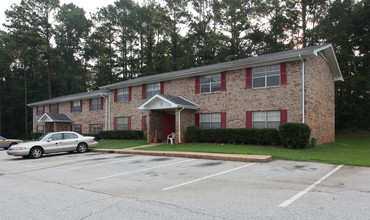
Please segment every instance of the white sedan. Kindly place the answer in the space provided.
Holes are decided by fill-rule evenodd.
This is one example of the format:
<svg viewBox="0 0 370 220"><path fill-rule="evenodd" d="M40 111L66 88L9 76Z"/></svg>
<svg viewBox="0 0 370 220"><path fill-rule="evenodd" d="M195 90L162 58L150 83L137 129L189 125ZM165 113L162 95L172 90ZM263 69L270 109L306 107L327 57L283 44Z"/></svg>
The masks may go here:
<svg viewBox="0 0 370 220"><path fill-rule="evenodd" d="M73 132L61 132L49 133L42 136L36 141L26 142L11 146L7 151L8 155L18 156L22 156L24 158L40 158L44 154L60 152L71 152L76 151L80 153L86 152L89 148L96 147L98 144L95 137L88 136L84 136L80 134Z"/></svg>

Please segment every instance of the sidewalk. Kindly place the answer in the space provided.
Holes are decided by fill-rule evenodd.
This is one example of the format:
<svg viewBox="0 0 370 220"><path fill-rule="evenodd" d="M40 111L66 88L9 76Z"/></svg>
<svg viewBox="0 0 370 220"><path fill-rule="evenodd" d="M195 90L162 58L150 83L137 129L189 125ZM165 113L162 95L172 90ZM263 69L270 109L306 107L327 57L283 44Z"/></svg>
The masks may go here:
<svg viewBox="0 0 370 220"><path fill-rule="evenodd" d="M140 150L136 150L137 148L141 148L154 146L159 144L149 144L151 145L146 145L123 149L91 149L91 151L96 152L116 153L125 154L137 154L141 155L160 156L178 157L191 158L205 159L224 160L234 161L251 162L259 162L263 163L272 161L272 157L267 155L256 155L234 154L225 154L211 153L189 152L165 151L158 151Z"/></svg>

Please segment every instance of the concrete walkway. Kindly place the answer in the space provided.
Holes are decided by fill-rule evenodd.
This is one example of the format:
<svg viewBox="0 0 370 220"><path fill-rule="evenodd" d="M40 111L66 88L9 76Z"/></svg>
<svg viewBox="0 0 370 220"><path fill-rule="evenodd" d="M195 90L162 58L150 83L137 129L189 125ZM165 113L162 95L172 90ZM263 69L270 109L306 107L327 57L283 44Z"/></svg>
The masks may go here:
<svg viewBox="0 0 370 220"><path fill-rule="evenodd" d="M190 152L164 151L137 150L137 148L142 148L155 146L160 144L149 144L151 145L146 145L123 149L91 149L91 151L96 152L116 153L127 154L152 155L150 156L164 156L175 157L194 158L205 159L224 160L237 161L248 162L268 162L272 161L272 157L267 155L256 155L234 154L226 154L212 153Z"/></svg>

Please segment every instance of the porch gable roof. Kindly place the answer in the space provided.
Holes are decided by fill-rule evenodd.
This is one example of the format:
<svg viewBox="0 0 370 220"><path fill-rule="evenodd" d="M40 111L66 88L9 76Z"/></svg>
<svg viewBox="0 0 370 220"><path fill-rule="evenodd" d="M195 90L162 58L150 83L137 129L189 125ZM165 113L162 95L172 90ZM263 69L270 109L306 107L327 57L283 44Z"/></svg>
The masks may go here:
<svg viewBox="0 0 370 220"><path fill-rule="evenodd" d="M169 109L182 108L187 109L191 109L195 110L199 109L199 105L196 104L180 96L172 96L160 94L157 94L138 107L139 110L152 110Z"/></svg>
<svg viewBox="0 0 370 220"><path fill-rule="evenodd" d="M65 114L46 113L44 113L40 118L38 121L39 122L62 122L71 123L72 121L72 119L70 118Z"/></svg>

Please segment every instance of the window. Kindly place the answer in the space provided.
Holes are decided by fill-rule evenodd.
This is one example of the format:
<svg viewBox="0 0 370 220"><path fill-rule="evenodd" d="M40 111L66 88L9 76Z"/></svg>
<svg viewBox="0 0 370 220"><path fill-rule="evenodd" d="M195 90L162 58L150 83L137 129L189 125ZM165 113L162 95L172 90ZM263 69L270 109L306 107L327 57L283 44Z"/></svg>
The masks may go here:
<svg viewBox="0 0 370 220"><path fill-rule="evenodd" d="M76 132L77 133L81 133L81 125L79 124L73 124L72 127L72 131Z"/></svg>
<svg viewBox="0 0 370 220"><path fill-rule="evenodd" d="M278 129L278 128L280 124L280 111L261 111L257 112L253 112L253 128L274 128Z"/></svg>
<svg viewBox="0 0 370 220"><path fill-rule="evenodd" d="M116 120L116 130L125 130L129 129L129 122L128 117L117 117Z"/></svg>
<svg viewBox="0 0 370 220"><path fill-rule="evenodd" d="M37 115L43 115L44 113L44 106L38 106L37 109Z"/></svg>
<svg viewBox="0 0 370 220"><path fill-rule="evenodd" d="M71 133L63 133L64 137L64 139L74 139L79 137L75 134Z"/></svg>
<svg viewBox="0 0 370 220"><path fill-rule="evenodd" d="M101 99L99 98L95 98L97 99L92 99L91 102L91 110L101 110Z"/></svg>
<svg viewBox="0 0 370 220"><path fill-rule="evenodd" d="M218 74L215 74L203 76L200 77L200 91L201 93L205 93L216 92L221 91L221 73L216 73Z"/></svg>
<svg viewBox="0 0 370 220"><path fill-rule="evenodd" d="M122 89L117 89L117 101L120 102L128 102L129 100L129 88L120 88Z"/></svg>
<svg viewBox="0 0 370 220"><path fill-rule="evenodd" d="M39 132L43 133L44 131L44 126L42 125L38 125L37 128L37 132Z"/></svg>
<svg viewBox="0 0 370 220"><path fill-rule="evenodd" d="M58 104L54 104L50 105L50 112L53 113L58 114Z"/></svg>
<svg viewBox="0 0 370 220"><path fill-rule="evenodd" d="M101 131L101 125L99 124L92 124L91 127L91 133L99 133L97 132Z"/></svg>
<svg viewBox="0 0 370 220"><path fill-rule="evenodd" d="M214 128L221 128L221 113L209 113L203 114L204 113L200 114L200 127L205 129Z"/></svg>
<svg viewBox="0 0 370 220"><path fill-rule="evenodd" d="M58 133L60 134L55 134L51 136L49 136L51 137L47 139L49 139L53 140L51 141L62 140L63 139L62 134L63 133Z"/></svg>
<svg viewBox="0 0 370 220"><path fill-rule="evenodd" d="M275 86L279 86L280 84L280 65L274 65L270 66L258 67L252 69L252 78L253 88L266 87Z"/></svg>
<svg viewBox="0 0 370 220"><path fill-rule="evenodd" d="M150 99L152 97L156 94L160 94L161 90L161 86L160 83L155 83L153 84L147 84L146 87L146 99Z"/></svg>
<svg viewBox="0 0 370 220"><path fill-rule="evenodd" d="M72 108L72 112L80 112L81 110L81 105L80 107L81 103L80 101L73 101Z"/></svg>

